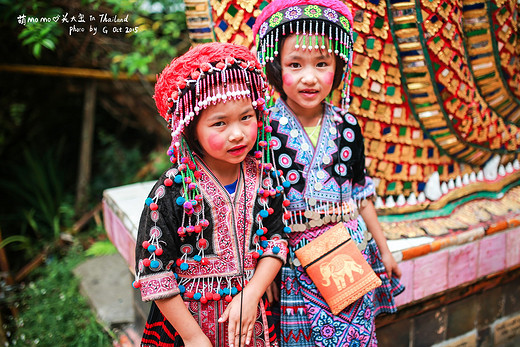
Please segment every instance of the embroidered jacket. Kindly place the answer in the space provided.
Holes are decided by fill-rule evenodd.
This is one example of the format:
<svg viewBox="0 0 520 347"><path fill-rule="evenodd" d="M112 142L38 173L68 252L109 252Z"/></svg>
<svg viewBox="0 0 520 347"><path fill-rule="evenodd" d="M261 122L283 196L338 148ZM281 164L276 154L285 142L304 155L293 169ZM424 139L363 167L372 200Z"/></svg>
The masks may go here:
<svg viewBox="0 0 520 347"><path fill-rule="evenodd" d="M286 194L290 202L288 209L292 213L290 222L293 226L293 231L299 231L336 221L324 217L337 215L341 213L350 214L352 219L357 216L356 203L374 194L374 186L372 180L365 174L365 162L363 138L360 127L355 117L339 108L325 103L321 129L316 148L314 148L305 130L299 121L283 100L278 99L275 106L271 108L271 124L273 128L272 138L275 142L273 146L275 159L277 157L277 166L291 185ZM310 220L319 220L321 221L309 225ZM302 211L306 211L304 216Z"/></svg>
<svg viewBox="0 0 520 347"><path fill-rule="evenodd" d="M203 198L203 203L190 215L186 213L182 205L177 203L184 183L174 183L167 187L163 182L169 177L174 178L178 172L176 168L169 169L158 181L152 190L149 197L157 204L157 210L152 210L149 206L145 206L141 217L136 246L136 272L140 282L142 299L146 301L170 297L183 292L185 299L203 300L207 298L218 300L226 296L237 294L252 276L259 257L274 256L285 262L287 254L287 242L281 238L284 226L282 215L282 195L265 198L259 196L260 183L260 171L257 161L249 155L242 164L240 177L238 181L235 194L230 195L207 167L197 158L197 162L201 175L197 182ZM197 230L188 228L199 224L200 220L207 220L207 227ZM190 231L182 238L178 231L180 227ZM157 244L157 239L162 250L158 253L155 246L150 249L149 244ZM245 283L242 282L242 270L245 274ZM272 208L266 217L267 206Z"/></svg>

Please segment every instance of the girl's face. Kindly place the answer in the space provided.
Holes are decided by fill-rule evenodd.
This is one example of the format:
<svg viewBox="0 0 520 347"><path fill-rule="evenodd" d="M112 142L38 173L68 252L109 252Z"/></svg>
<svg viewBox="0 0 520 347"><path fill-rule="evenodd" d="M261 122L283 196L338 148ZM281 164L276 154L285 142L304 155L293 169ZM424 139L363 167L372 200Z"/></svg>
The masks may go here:
<svg viewBox="0 0 520 347"><path fill-rule="evenodd" d="M333 83L336 64L335 57L328 53L327 49L321 50L314 49L310 50L301 48L303 42L299 42L300 48L295 50L296 40L296 36L292 35L287 37L281 50L281 60L283 89L287 97L287 105L297 114L307 114L317 112L321 112L322 108L321 104L331 91Z"/></svg>
<svg viewBox="0 0 520 347"><path fill-rule="evenodd" d="M210 105L204 110L200 112L198 122L196 126L196 138L200 144L203 152L203 158L205 162L218 177L218 173L230 173L230 170L236 170L249 152L255 144L257 136L257 122L256 113L252 106L250 97L236 100L231 99L226 102L220 102L215 105Z"/></svg>

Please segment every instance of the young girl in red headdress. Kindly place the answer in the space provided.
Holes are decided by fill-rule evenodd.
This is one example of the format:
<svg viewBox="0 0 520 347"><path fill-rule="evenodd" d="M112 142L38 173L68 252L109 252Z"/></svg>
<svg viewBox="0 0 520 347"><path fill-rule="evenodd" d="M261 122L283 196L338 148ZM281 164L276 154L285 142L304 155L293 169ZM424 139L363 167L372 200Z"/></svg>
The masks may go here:
<svg viewBox="0 0 520 347"><path fill-rule="evenodd" d="M377 346L374 319L379 312L396 312L394 297L405 288L399 282L400 270L389 249L370 197L375 194L373 181L365 173L365 162L363 136L356 118L347 112L352 52L352 16L347 6L339 0L275 0L261 11L253 29L257 39L257 54L265 69L269 82L281 96L271 109L273 151L276 160L291 188L286 191L289 201L289 222L292 232L288 234L289 250L288 264L282 268L281 293L281 346ZM338 314L334 315L310 278L294 256L294 251L309 243L337 223L344 223L352 238L383 283L379 288L369 292ZM343 83L343 109L330 104L326 99ZM333 270L333 274L341 273L341 267Z"/></svg>
<svg viewBox="0 0 520 347"><path fill-rule="evenodd" d="M281 236L284 232L283 179L269 161L271 131L264 106L265 81L257 60L246 48L231 44L213 43L198 46L172 62L158 78L154 97L161 116L167 120L172 131L172 145L168 151L173 165L157 182L146 201L139 227L136 250L136 280L133 287L140 288L143 300L153 302L141 342L141 346L238 346L247 345L278 346L268 302L263 298L266 289L286 259L287 247Z"/></svg>

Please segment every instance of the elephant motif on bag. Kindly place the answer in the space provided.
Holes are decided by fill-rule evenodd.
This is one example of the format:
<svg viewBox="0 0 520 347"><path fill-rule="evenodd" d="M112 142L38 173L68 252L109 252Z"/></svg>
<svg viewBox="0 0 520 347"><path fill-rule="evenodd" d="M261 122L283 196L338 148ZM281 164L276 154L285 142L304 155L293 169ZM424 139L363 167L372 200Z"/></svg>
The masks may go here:
<svg viewBox="0 0 520 347"><path fill-rule="evenodd" d="M363 274L362 266L357 263L351 256L344 254L338 254L329 262L325 262L320 265L320 271L324 279L323 285L327 287L331 285L331 278L334 283L339 291L347 287L346 278L344 277L348 277L350 283L354 283L354 276L353 272L356 272L360 274Z"/></svg>

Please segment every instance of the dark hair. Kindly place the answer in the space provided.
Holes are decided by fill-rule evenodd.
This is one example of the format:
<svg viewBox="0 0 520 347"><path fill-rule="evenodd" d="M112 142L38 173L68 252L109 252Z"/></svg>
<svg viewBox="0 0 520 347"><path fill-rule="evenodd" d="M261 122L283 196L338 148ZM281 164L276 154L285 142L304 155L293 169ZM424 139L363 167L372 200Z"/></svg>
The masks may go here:
<svg viewBox="0 0 520 347"><path fill-rule="evenodd" d="M282 71L281 62L281 53L275 57L274 61L266 63L265 67L265 71L268 82L271 84L280 95L283 100L287 100L287 96L283 89ZM334 54L336 64L335 65L335 69L334 78L332 86L331 92L338 88L341 84L344 70L346 63L338 55ZM279 41L279 51L281 52L286 39L291 35L296 35L294 34L289 34L281 37Z"/></svg>
<svg viewBox="0 0 520 347"><path fill-rule="evenodd" d="M185 127L183 132L183 136L182 136L188 145L190 150L191 151L195 153L201 157L203 157L203 151L198 140L196 138L196 130L198 122L200 117L194 117L192 121Z"/></svg>

